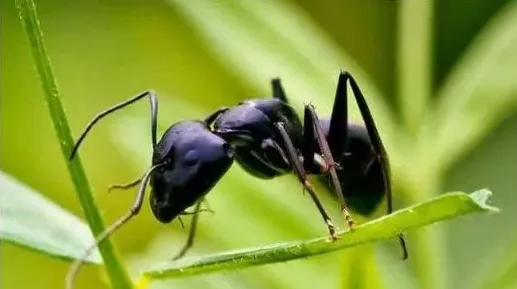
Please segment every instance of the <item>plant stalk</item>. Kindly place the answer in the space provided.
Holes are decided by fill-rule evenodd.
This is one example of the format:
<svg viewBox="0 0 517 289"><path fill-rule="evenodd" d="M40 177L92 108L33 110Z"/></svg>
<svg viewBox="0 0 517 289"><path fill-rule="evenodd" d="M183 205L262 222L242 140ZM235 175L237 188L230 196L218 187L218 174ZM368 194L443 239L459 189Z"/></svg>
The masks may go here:
<svg viewBox="0 0 517 289"><path fill-rule="evenodd" d="M398 8L398 28L397 55L398 89L399 105L402 116L403 123L410 135L414 135L418 134L420 126L423 120L428 107L428 102L431 95L431 78L432 64L431 60L432 44L433 10L434 1L400 1Z"/></svg>
<svg viewBox="0 0 517 289"><path fill-rule="evenodd" d="M87 221L94 235L98 235L105 230L105 226L101 214L94 200L93 193L78 155L73 160L69 160L69 155L74 142L73 141L70 128L61 102L56 79L55 79L49 57L44 44L43 34L37 13L35 4L33 0L15 0L15 4L22 24L28 37L39 77L40 77L53 125L58 137L62 153L66 163L74 185L76 193L79 199ZM107 239L99 244L99 249L103 258L106 270L113 288L120 289L128 289L132 288L132 283L126 270L111 241Z"/></svg>

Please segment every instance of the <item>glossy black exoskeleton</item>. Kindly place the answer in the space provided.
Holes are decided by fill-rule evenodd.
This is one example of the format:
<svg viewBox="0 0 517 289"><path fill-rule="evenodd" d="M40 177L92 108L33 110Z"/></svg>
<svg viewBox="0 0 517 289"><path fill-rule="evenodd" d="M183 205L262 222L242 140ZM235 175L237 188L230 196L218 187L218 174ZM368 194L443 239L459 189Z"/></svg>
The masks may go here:
<svg viewBox="0 0 517 289"><path fill-rule="evenodd" d="M150 203L152 211L157 220L164 223L168 223L178 216L187 208L193 205L208 193L230 167L233 161L233 157L230 145L226 141L209 131L206 123L199 121L182 121L171 126L164 134L162 138L155 147L152 161L153 165L165 163L169 164L155 170L151 177L151 183Z"/></svg>
<svg viewBox="0 0 517 289"><path fill-rule="evenodd" d="M273 98L248 100L231 107L219 109L204 120L181 121L171 126L157 143L156 139L157 115L157 96L151 91L142 93L99 114L89 123L72 150L71 159L89 131L104 116L144 98L149 96L151 107L151 124L153 155L152 164L143 177L124 185L112 186L112 188L129 188L140 184L134 203L128 212L103 232L85 253L85 257L104 239L136 215L141 208L147 183L151 183L150 205L154 215L160 222L167 223L184 214L192 214L184 210L195 204L188 241L175 258L183 256L193 243L201 203L207 194L231 166L234 158L250 174L260 178L267 179L293 172L309 194L326 224L332 241L336 239L334 225L317 197L311 184L307 179L307 175L321 175L329 178L349 226L353 227L353 220L348 210L348 206L363 214L369 214L387 194L388 213L392 213L391 188L387 155L363 95L352 76L347 71L340 74L332 112L330 120L319 120L314 107L310 105L305 106L303 124L290 105L279 80L272 80ZM348 123L347 90L349 84L364 120L364 127ZM84 258L73 263L67 278L67 288L71 288L75 276ZM403 237L399 236L406 259L407 253Z"/></svg>
<svg viewBox="0 0 517 289"><path fill-rule="evenodd" d="M294 147L299 149L303 144L303 127L293 109L285 102L277 98L271 99L261 99L245 101L220 113L213 125L215 133L219 135L232 144L236 152L236 160L247 172L259 178L268 179L291 172L292 166L287 156L286 150L282 136L275 126L276 123L282 123Z"/></svg>
<svg viewBox="0 0 517 289"><path fill-rule="evenodd" d="M273 83L274 98L268 99L258 99L245 101L233 107L221 109L214 118L213 127L213 132L229 142L235 150L235 157L238 163L249 173L260 178L267 179L293 172L297 177L311 197L327 225L330 237L336 240L334 225L318 199L311 184L307 178L307 174L336 174L331 154L325 140L321 144L318 135L322 133L316 124L319 122L312 106L306 106L304 125L303 126L293 109L285 100L285 96L278 80ZM343 201L342 208L349 225L352 226L353 222ZM336 191L340 191L340 185L337 181ZM320 151L325 151L329 153L318 153L317 146Z"/></svg>
<svg viewBox="0 0 517 289"><path fill-rule="evenodd" d="M327 224L331 237L334 230L330 219L314 194L306 176L310 174L323 175L334 190L349 225L353 223L347 209L349 207L364 215L371 214L387 194L387 212L392 213L392 200L389 167L387 155L374 121L365 99L354 78L348 72L342 72L339 77L331 118L319 120L314 107L310 105L305 106L303 125L290 105L279 79L273 80L273 98L251 100L245 101L236 106L220 110L213 124L213 131L229 142L234 147L236 160L246 171L257 177L268 179L294 171L314 201ZM364 122L364 126L348 123L348 86L350 86ZM399 236L403 251L403 259L407 258L407 251L403 237Z"/></svg>
<svg viewBox="0 0 517 289"><path fill-rule="evenodd" d="M338 177L340 181L347 204L352 210L364 215L370 215L378 206L387 192L385 177L389 177L388 172L383 171L383 164L379 161L376 150L373 148L371 140L365 127L357 124L348 124L348 143L346 152L340 156L336 156L336 161L341 165L341 169L337 171ZM322 126L327 136L328 134L329 120L322 120ZM324 176L321 181L326 185L330 184L329 183L328 177Z"/></svg>

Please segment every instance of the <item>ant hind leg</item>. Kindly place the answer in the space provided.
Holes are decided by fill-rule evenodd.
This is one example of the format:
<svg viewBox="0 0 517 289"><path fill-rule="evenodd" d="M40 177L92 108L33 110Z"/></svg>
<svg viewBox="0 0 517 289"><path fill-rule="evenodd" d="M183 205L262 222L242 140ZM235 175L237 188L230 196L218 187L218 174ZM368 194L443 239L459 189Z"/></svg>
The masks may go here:
<svg viewBox="0 0 517 289"><path fill-rule="evenodd" d="M310 194L309 195L316 206L320 214L326 223L329 234L332 241L337 240L337 236L335 231L335 227L331 219L328 215L317 196L314 189L312 185L307 178L307 175L304 168L302 163L297 155L295 148L282 122L279 122L275 124L281 136L287 151L286 152L288 158L291 164L296 175L306 191Z"/></svg>
<svg viewBox="0 0 517 289"><path fill-rule="evenodd" d="M326 169L330 175L332 183L341 206L341 210L347 223L351 229L354 225L354 221L350 213L345 200L341 186L341 184L337 174L336 168L341 168L340 164L336 163L333 156L317 115L314 106L310 105L305 105L304 124L304 128L305 132L304 136L306 139L306 143L311 143L315 138L317 142L326 166Z"/></svg>

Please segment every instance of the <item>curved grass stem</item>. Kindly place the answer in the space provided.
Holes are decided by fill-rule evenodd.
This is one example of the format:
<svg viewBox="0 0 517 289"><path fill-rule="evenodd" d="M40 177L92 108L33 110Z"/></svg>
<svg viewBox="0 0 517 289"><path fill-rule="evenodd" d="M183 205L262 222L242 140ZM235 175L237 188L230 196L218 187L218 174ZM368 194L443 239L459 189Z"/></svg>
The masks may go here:
<svg viewBox="0 0 517 289"><path fill-rule="evenodd" d="M39 75L50 114L60 145L65 160L74 185L75 189L88 223L94 235L97 235L104 231L105 226L98 208L94 199L92 190L86 176L79 157L74 158L71 162L67 159L73 144L71 132L60 98L56 80L52 68L49 57L45 48L43 35L35 4L33 0L15 0L15 4L23 27L27 35L36 66ZM132 283L124 266L113 245L109 239L101 243L99 247L107 271L113 288L122 289L127 289L132 288Z"/></svg>

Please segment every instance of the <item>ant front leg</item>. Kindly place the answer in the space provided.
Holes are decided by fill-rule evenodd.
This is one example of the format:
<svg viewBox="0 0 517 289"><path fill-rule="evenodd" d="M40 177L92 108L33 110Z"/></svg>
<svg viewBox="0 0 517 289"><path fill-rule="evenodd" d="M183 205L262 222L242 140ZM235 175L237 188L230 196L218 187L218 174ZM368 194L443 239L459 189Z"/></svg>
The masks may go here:
<svg viewBox="0 0 517 289"><path fill-rule="evenodd" d="M341 186L336 170L336 168L340 168L339 164L335 162L334 158L322 128L314 107L311 105L305 105L304 122L304 136L306 148L304 150L304 159L306 165L313 160L315 151L313 141L316 140L325 162L326 167L323 169L330 174L333 185L341 205L341 210L347 223L351 229L354 225L354 221L347 207Z"/></svg>
<svg viewBox="0 0 517 289"><path fill-rule="evenodd" d="M173 260L177 260L183 257L192 246L194 241L197 225L198 220L200 212L202 211L201 206L203 199L198 201L195 205L194 212L191 213L189 212L185 214L193 214L193 216L191 220L191 224L188 237L186 242L182 248L172 259Z"/></svg>
<svg viewBox="0 0 517 289"><path fill-rule="evenodd" d="M329 234L332 241L337 240L337 238L334 225L331 219L326 212L318 198L312 185L308 180L304 167L297 154L294 146L282 122L279 122L274 124L280 133L286 149L286 154L295 173L299 180L307 191L315 204L320 214L326 223Z"/></svg>
<svg viewBox="0 0 517 289"><path fill-rule="evenodd" d="M120 188L129 188L141 184L135 198L134 202L127 213L121 217L96 237L96 241L89 247L85 251L84 255L72 264L67 274L65 287L71 289L73 285L76 276L86 259L99 244L101 242L112 234L129 221L140 212L142 205L147 185L152 174L157 169L166 166L168 163L160 163L149 168L142 178L125 185L117 186ZM156 131L157 127L158 99L154 91L146 91L125 101L115 105L103 111L97 115L89 122L73 147L70 154L69 159L73 159L80 146L89 132L97 122L106 116L135 102L145 97L149 97L151 110L151 124L152 142L153 150L157 142Z"/></svg>
<svg viewBox="0 0 517 289"><path fill-rule="evenodd" d="M66 278L66 288L69 289L73 288L73 284L76 276L86 259L101 242L111 235L121 227L129 221L140 212L143 203L145 192L145 190L153 172L157 169L165 166L169 163L162 163L153 166L149 169L147 171L142 180L141 184L137 193L133 204L125 215L121 216L120 218L107 228L101 234L97 236L95 242L86 249L83 256L78 259L71 265Z"/></svg>

